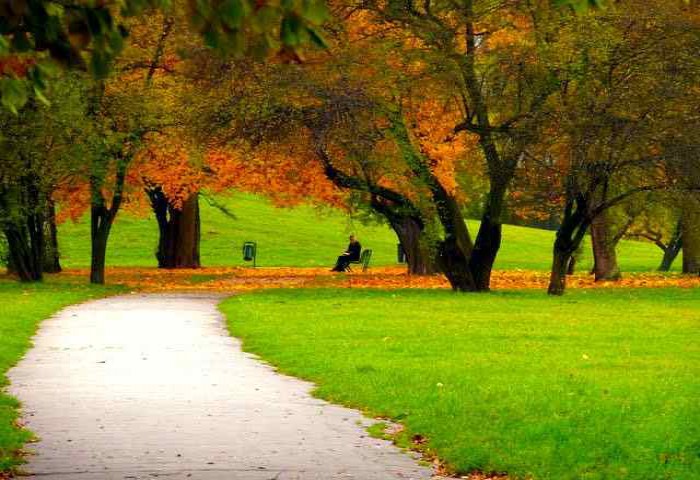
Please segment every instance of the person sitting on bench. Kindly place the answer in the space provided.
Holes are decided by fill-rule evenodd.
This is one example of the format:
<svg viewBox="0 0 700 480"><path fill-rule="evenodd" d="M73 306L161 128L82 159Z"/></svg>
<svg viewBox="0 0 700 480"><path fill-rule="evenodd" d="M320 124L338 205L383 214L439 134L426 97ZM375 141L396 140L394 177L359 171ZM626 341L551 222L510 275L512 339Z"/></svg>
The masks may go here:
<svg viewBox="0 0 700 480"><path fill-rule="evenodd" d="M349 240L350 242L345 252L344 252L338 257L337 262L335 266L331 271L342 272L346 270L351 262L356 262L360 260L361 248L362 248L360 242L356 240L355 235L350 235Z"/></svg>

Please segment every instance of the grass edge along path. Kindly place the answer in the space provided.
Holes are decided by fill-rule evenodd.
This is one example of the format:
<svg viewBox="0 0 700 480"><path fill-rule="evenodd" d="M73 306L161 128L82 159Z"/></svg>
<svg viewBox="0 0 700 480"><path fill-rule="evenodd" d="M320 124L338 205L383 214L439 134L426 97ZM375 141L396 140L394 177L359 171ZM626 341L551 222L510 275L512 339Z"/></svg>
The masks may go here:
<svg viewBox="0 0 700 480"><path fill-rule="evenodd" d="M232 334L242 340L244 349L277 367L282 372L314 382L316 396L404 424L408 438L418 435L428 440L423 444L460 472L507 472L512 478L557 479L691 480L700 478L700 384L700 348L698 344L700 289L666 289L573 291L565 298L549 298L539 292L509 291L480 295L457 295L444 291L299 290L263 291L231 297L220 304Z"/></svg>
<svg viewBox="0 0 700 480"><path fill-rule="evenodd" d="M70 284L51 280L40 284L24 284L11 280L0 280L0 479L8 475L22 463L21 452L25 444L32 439L32 433L18 425L20 403L5 391L8 384L7 371L19 361L32 345L30 340L36 332L41 322L67 306L93 299L125 292L123 288L117 286L105 287L97 287L84 284Z"/></svg>

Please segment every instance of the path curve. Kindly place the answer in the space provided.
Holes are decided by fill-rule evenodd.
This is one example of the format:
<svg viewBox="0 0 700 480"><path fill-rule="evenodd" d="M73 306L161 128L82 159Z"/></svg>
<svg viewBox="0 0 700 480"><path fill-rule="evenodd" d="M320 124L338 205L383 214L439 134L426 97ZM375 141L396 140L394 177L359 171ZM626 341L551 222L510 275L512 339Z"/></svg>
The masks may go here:
<svg viewBox="0 0 700 480"><path fill-rule="evenodd" d="M361 424L369 423L357 412L310 397L311 384L275 373L273 369L241 351L239 341L229 336L216 306L221 297L196 295L136 295L107 298L68 308L44 322L28 355L10 372L10 392L21 400L26 425L42 439L30 448L35 451L24 468L31 477L61 480L144 479L240 480L343 479L378 480L431 478L430 471L387 442L369 438Z"/></svg>

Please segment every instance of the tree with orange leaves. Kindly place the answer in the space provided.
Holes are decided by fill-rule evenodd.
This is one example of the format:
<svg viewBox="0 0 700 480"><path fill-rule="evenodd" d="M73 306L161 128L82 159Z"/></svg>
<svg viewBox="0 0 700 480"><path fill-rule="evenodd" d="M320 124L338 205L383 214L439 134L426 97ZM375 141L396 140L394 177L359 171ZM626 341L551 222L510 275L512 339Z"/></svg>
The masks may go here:
<svg viewBox="0 0 700 480"><path fill-rule="evenodd" d="M490 274L499 246L505 194L526 146L535 138L534 127L539 110L557 86L547 80L551 73L537 64L537 46L545 34L536 30L532 14L548 15L537 10L506 3L493 10L491 2L467 2L467 9L429 3L401 6L379 2L335 3L340 20L333 24L329 50L332 59L321 54L299 67L278 66L255 76L268 91L297 89L299 93L276 102L258 91L250 97L263 97L261 112L269 131L281 136L294 124L293 139L301 124L309 133L331 179L345 178L343 188L365 189L370 202L378 187L388 187L374 180L391 172L390 187L400 184L399 193L417 203L425 224L441 226L429 243L455 290L488 290ZM479 233L473 243L463 218L463 192L456 188L470 172L485 172L490 184ZM369 161L367 152L380 153L374 147L362 149L356 129L347 128L348 118L363 126L369 138L376 137L391 146L381 162ZM353 135L339 148L339 139ZM345 174L337 175L328 165ZM383 166L378 175L376 164ZM315 115L320 120L310 124Z"/></svg>
<svg viewBox="0 0 700 480"><path fill-rule="evenodd" d="M181 91L183 82L174 78L171 60L167 55L164 44L173 33L173 22L170 16L163 15L141 20L133 20L131 27L133 35L116 64L112 75L108 79L95 81L88 115L103 140L93 145L93 154L85 172L90 188L91 235L92 239L91 283L103 283L107 243L114 220L129 194L139 188L141 175L134 169L135 163L154 136L181 127L183 122L175 95Z"/></svg>
<svg viewBox="0 0 700 480"><path fill-rule="evenodd" d="M413 165L412 173L432 186L436 202L443 210L443 225L448 228L442 241L440 257L452 272L454 288L470 291L489 290L490 276L500 245L506 193L527 148L537 137L537 120L547 100L557 89L552 73L539 59L551 32L553 20L559 13L546 2L525 5L515 2L494 3L489 1L469 0L462 5L431 1L418 3L373 2L351 3L344 7L349 23L368 24L372 30L363 41L363 32L354 33L368 52L380 39L393 54L386 67L400 73L388 89L389 94L400 92L394 114L397 144L404 147L404 155ZM466 142L478 146L465 152L460 165L483 171L488 181L488 190L482 210L480 227L474 243L462 221L460 203L448 199L424 172L431 167L431 156L441 152L421 145L421 130L414 129L411 117L401 119L404 113L410 113L405 105L437 103L448 106L446 115L428 129L436 132L446 124L450 137L468 136Z"/></svg>
<svg viewBox="0 0 700 480"><path fill-rule="evenodd" d="M459 203L455 163L468 147L463 138L455 138L450 128L441 131L428 127L436 119L433 110L444 117L453 114L447 105L424 102L405 103L405 107L385 95L387 82L366 82L361 72L369 64L377 71L390 72L391 79L397 75L396 70L368 62L367 52L357 49L353 51L341 50L337 61L310 59L303 66L271 65L259 68L250 76L256 80L245 93L232 89L228 96L221 94L226 105L236 104L235 98L245 98L241 113L225 117L226 122L219 122L219 135L224 142L244 139L252 151L271 150L286 151L297 157L298 171L305 173L316 170L311 167L320 164L326 177L339 187L359 193L365 205L386 219L396 232L407 254L410 273L434 273L437 265L436 253L440 238L438 209L450 231L461 228L461 232L468 236ZM403 143L397 129L408 122L402 113L396 115L396 109L405 108L413 123L424 128L408 146ZM425 137L422 144L431 158L421 156L420 166L411 163L406 149L421 149L419 137ZM377 53L376 59L386 62L386 55ZM449 207L442 207L446 201L436 201L436 196L449 202ZM274 170L277 164L270 161L269 169ZM235 83L236 87L247 83L243 80ZM354 61L364 57L364 63ZM468 289L467 284L456 288Z"/></svg>

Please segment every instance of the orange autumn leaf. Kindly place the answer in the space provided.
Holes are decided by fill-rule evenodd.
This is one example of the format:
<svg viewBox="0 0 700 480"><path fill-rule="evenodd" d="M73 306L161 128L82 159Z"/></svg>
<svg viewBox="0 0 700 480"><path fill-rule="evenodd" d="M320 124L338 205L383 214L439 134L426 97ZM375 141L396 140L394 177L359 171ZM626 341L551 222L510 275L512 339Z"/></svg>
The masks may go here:
<svg viewBox="0 0 700 480"><path fill-rule="evenodd" d="M449 284L443 276L412 276L407 274L405 267L373 267L369 271L340 274L329 272L327 268L262 267L255 268L235 267L218 267L198 269L194 274L191 269L167 270L152 268L113 267L106 270L112 282L122 284L135 289L147 291L212 291L231 292L278 288L317 288L418 289L449 289ZM669 287L690 288L700 288L700 277L675 274L654 273L630 274L618 282L595 282L591 275L573 275L567 280L568 288L578 289L623 288L665 288ZM544 291L549 279L549 273L544 271L514 270L505 271L495 270L492 279L492 288L498 290L521 289L535 289ZM67 269L63 275L79 281L88 273L86 269Z"/></svg>

